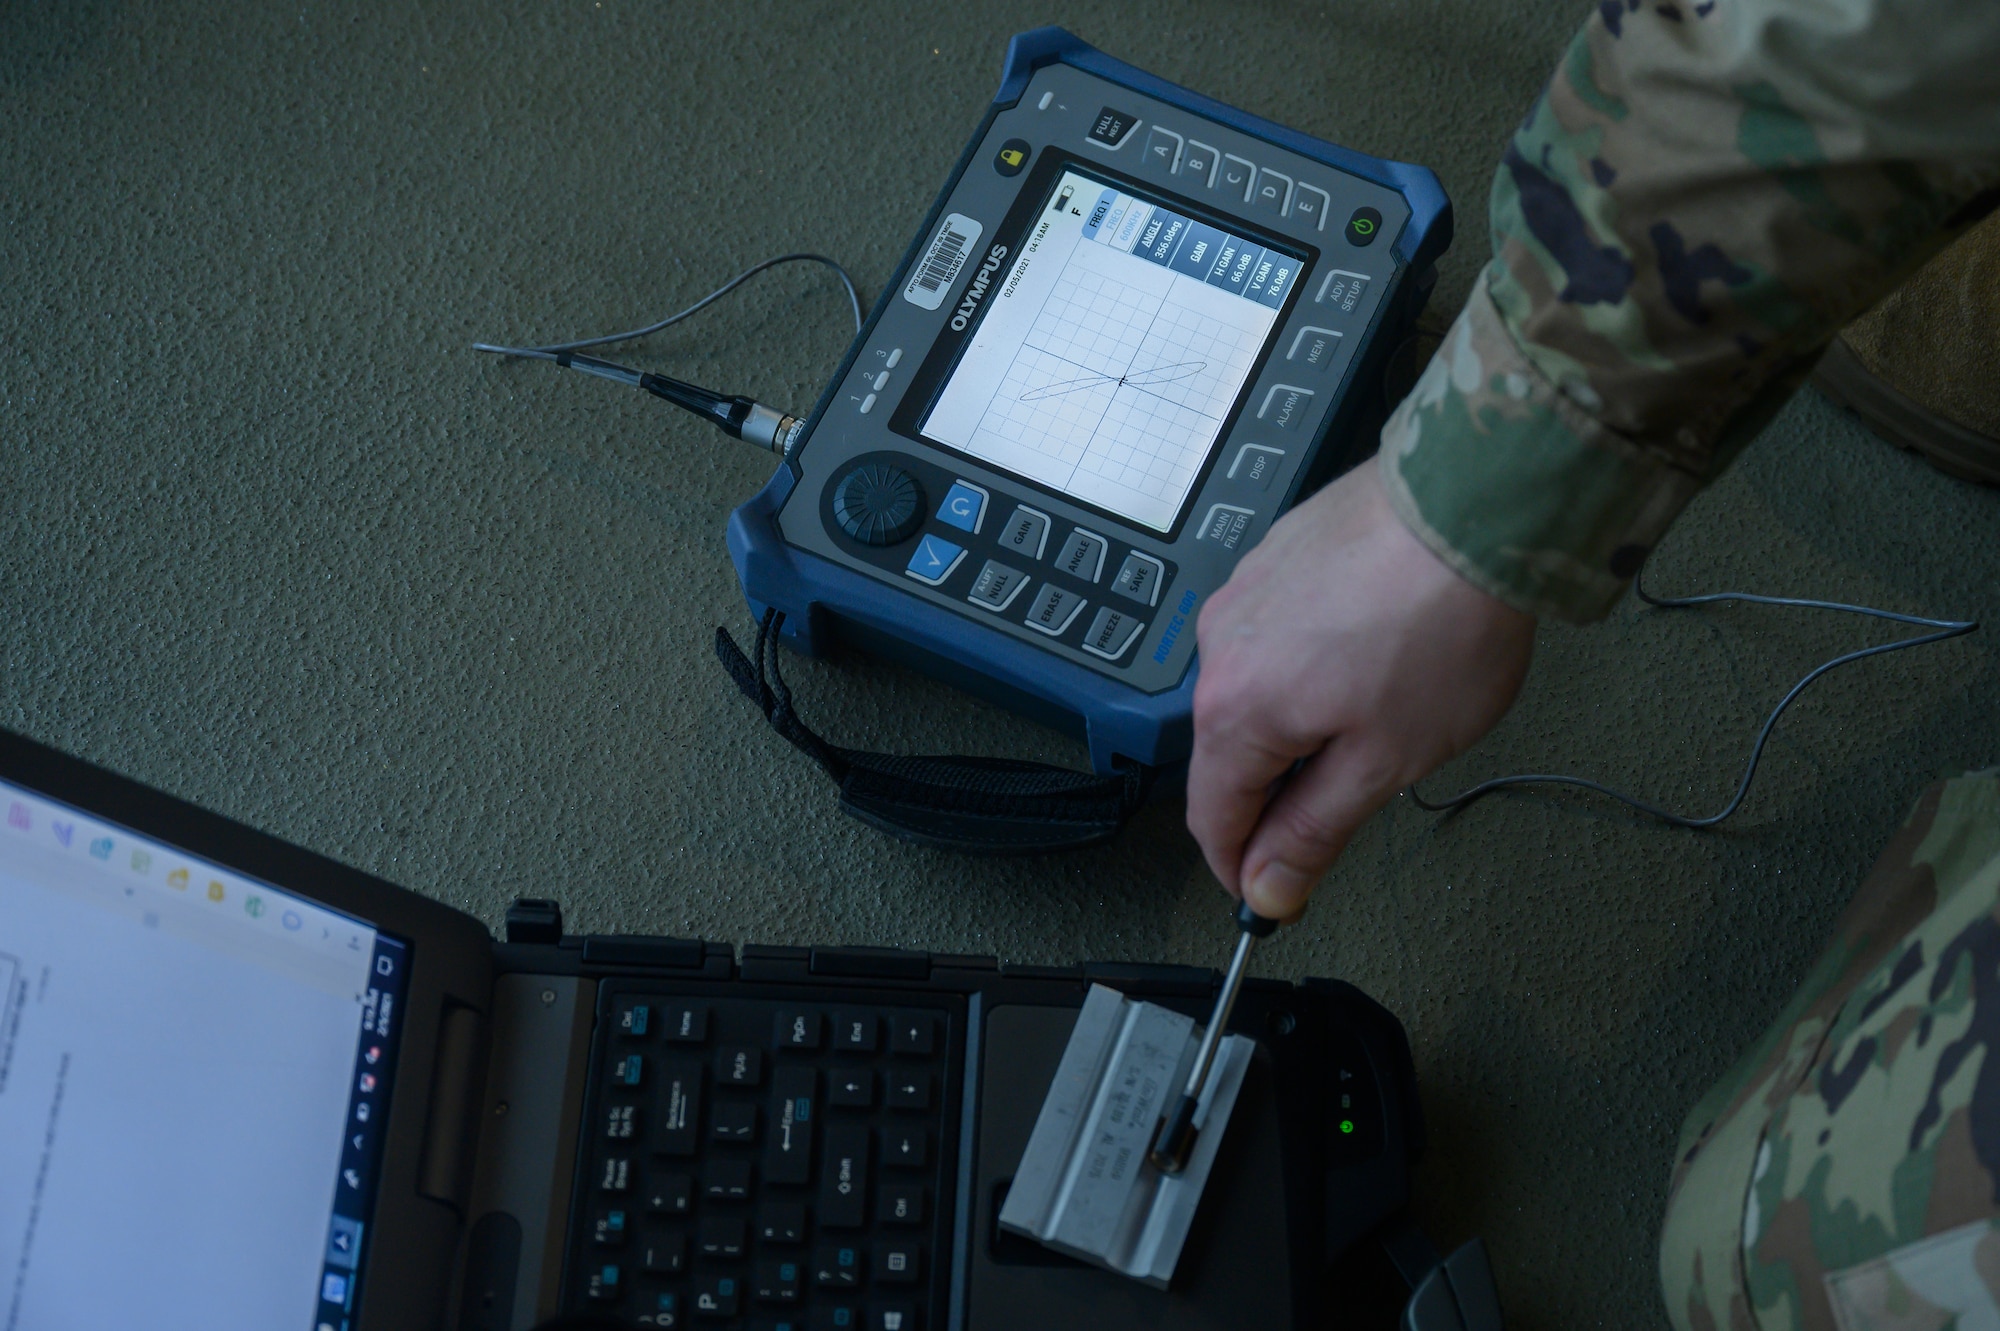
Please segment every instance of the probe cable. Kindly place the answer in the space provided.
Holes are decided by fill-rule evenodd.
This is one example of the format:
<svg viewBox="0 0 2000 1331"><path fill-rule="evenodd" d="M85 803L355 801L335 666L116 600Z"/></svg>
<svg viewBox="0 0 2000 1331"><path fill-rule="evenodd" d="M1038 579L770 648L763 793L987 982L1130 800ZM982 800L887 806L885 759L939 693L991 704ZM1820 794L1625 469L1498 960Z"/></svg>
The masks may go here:
<svg viewBox="0 0 2000 1331"><path fill-rule="evenodd" d="M1636 595L1648 605L1669 610L1732 602L1836 611L1883 619L1933 630L1894 641L1859 649L1823 662L1797 681L1770 712L1762 726L1732 798L1717 812L1701 818L1677 814L1592 780L1571 775L1531 774L1504 776L1485 781L1436 804L1421 797L1414 784L1406 790L1416 806L1431 813L1454 813L1499 790L1530 785L1567 785L1602 794L1672 826L1694 829L1712 828L1732 816L1744 801L1768 742L1782 713L1807 687L1831 670L1866 658L1943 641L1971 633L1979 627L1978 621L1936 619L1845 603L1730 592L1675 598L1654 597L1640 584L1635 584Z"/></svg>
<svg viewBox="0 0 2000 1331"><path fill-rule="evenodd" d="M803 423L799 418L741 395L726 395L667 376L638 371L599 357L577 354L587 349L636 340L663 330L694 315L768 269L790 262L807 261L825 265L837 275L848 297L857 334L865 323L855 284L844 266L824 255L796 251L769 259L750 267L687 308L639 329L568 342L519 347L477 342L472 350L515 358L541 359L642 389L693 412L729 434L785 456Z"/></svg>

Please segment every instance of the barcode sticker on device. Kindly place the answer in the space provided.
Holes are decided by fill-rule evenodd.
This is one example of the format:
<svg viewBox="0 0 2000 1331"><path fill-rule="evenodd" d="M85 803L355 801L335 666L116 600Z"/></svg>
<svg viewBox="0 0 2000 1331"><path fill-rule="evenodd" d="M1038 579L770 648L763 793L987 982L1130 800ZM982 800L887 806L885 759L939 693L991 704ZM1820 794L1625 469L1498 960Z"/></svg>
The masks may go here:
<svg viewBox="0 0 2000 1331"><path fill-rule="evenodd" d="M963 214L953 213L946 217L920 263L916 267L903 293L905 299L926 310L936 310L942 305L949 289L965 266L973 246L984 231L981 223Z"/></svg>

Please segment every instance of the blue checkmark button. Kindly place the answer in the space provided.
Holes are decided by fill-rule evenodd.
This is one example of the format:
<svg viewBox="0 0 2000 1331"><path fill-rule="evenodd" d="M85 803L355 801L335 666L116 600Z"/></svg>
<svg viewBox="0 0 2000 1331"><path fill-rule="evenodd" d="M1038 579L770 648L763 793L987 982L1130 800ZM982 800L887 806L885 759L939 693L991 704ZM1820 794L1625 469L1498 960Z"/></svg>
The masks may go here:
<svg viewBox="0 0 2000 1331"><path fill-rule="evenodd" d="M906 567L906 574L929 585L938 586L953 572L964 557L965 549L933 534L925 534Z"/></svg>

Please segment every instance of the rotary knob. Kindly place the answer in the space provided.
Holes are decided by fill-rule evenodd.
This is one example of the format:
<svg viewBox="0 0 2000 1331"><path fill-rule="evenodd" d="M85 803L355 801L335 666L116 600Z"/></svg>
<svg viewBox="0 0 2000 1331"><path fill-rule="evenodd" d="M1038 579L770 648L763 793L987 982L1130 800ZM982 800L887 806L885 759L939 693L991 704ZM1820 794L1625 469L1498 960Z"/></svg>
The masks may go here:
<svg viewBox="0 0 2000 1331"><path fill-rule="evenodd" d="M907 472L890 464L874 463L855 469L838 484L833 497L833 514L842 531L865 545L884 547L895 545L910 536L921 525L924 496L918 481Z"/></svg>

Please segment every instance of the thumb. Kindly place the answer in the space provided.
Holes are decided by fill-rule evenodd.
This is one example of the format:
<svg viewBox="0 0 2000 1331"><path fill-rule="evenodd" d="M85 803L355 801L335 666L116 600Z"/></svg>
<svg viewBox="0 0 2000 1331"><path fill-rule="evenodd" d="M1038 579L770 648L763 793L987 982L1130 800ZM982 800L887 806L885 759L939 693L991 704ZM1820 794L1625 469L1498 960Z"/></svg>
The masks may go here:
<svg viewBox="0 0 2000 1331"><path fill-rule="evenodd" d="M1242 861L1242 896L1258 914L1291 922L1302 914L1313 891L1348 843L1357 829L1393 795L1399 784L1387 766L1370 758L1356 742L1337 738L1304 764L1269 804L1247 842Z"/></svg>

